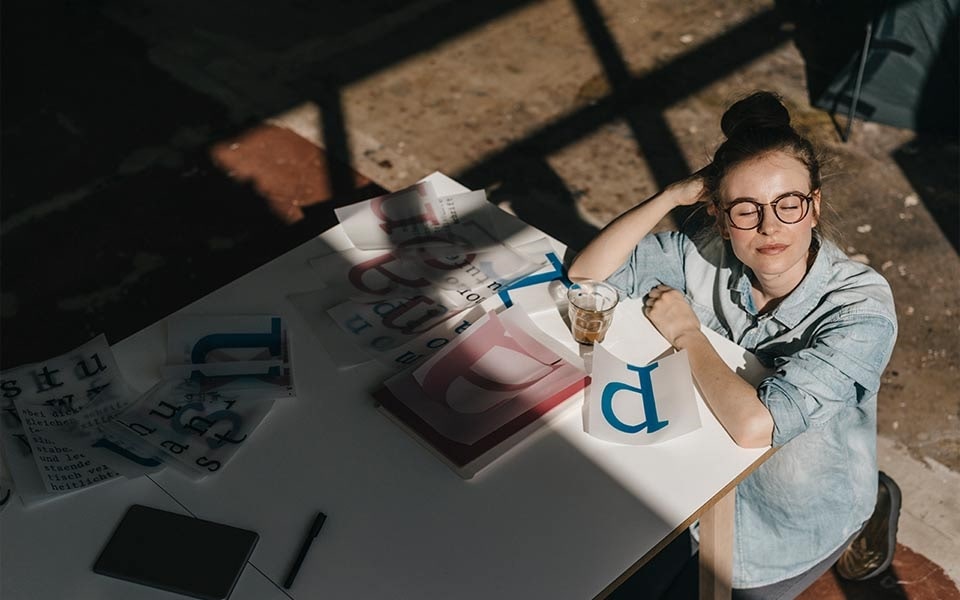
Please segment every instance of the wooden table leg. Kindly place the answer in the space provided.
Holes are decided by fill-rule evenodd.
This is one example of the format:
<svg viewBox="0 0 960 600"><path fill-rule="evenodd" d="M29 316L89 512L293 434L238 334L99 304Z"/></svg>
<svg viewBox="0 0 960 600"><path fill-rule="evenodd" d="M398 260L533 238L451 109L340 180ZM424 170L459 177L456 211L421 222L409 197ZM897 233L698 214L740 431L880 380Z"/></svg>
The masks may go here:
<svg viewBox="0 0 960 600"><path fill-rule="evenodd" d="M699 600L729 600L731 596L731 588L733 553L735 488L732 488L701 516L699 531Z"/></svg>

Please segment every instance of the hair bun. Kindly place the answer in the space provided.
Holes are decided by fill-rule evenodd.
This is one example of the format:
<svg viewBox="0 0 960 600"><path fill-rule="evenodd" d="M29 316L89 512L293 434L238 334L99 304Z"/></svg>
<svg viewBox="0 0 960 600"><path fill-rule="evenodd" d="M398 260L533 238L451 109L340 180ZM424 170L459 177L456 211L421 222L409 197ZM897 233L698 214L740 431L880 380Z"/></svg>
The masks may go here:
<svg viewBox="0 0 960 600"><path fill-rule="evenodd" d="M728 139L741 135L747 132L762 129L791 129L789 112L776 94L766 91L758 91L734 103L723 115L721 119L721 129Z"/></svg>

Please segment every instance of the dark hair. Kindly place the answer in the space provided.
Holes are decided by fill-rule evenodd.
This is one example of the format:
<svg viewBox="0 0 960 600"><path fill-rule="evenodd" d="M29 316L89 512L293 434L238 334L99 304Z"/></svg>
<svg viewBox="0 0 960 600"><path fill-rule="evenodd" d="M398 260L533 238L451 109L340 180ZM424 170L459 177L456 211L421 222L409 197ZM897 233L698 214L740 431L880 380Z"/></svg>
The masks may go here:
<svg viewBox="0 0 960 600"><path fill-rule="evenodd" d="M782 151L802 162L809 172L811 191L819 188L821 184L820 163L813 146L807 138L799 134L790 124L790 114L777 94L767 91L758 91L736 102L728 108L721 118L721 129L727 138L716 151L711 165L704 170L704 187L715 203L719 203L719 188L725 176L735 167L745 162L774 151Z"/></svg>

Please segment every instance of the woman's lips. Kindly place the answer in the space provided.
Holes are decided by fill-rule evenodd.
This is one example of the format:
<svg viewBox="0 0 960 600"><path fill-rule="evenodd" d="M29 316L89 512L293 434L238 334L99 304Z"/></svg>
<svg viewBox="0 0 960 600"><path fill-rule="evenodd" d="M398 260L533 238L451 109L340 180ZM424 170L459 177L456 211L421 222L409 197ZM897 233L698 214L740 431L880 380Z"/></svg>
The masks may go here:
<svg viewBox="0 0 960 600"><path fill-rule="evenodd" d="M757 252L766 255L774 255L779 254L786 250L788 246L784 244L768 244L757 248Z"/></svg>

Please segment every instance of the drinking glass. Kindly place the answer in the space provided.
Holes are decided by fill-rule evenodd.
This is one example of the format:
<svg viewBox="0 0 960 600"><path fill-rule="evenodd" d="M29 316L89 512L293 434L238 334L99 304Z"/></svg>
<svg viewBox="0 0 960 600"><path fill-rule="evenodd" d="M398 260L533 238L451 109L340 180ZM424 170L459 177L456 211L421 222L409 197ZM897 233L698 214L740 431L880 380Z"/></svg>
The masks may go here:
<svg viewBox="0 0 960 600"><path fill-rule="evenodd" d="M602 342L613 318L614 310L620 298L616 289L601 281L585 280L573 284L567 292L568 304L568 313L574 339L581 344L592 345L597 342Z"/></svg>

